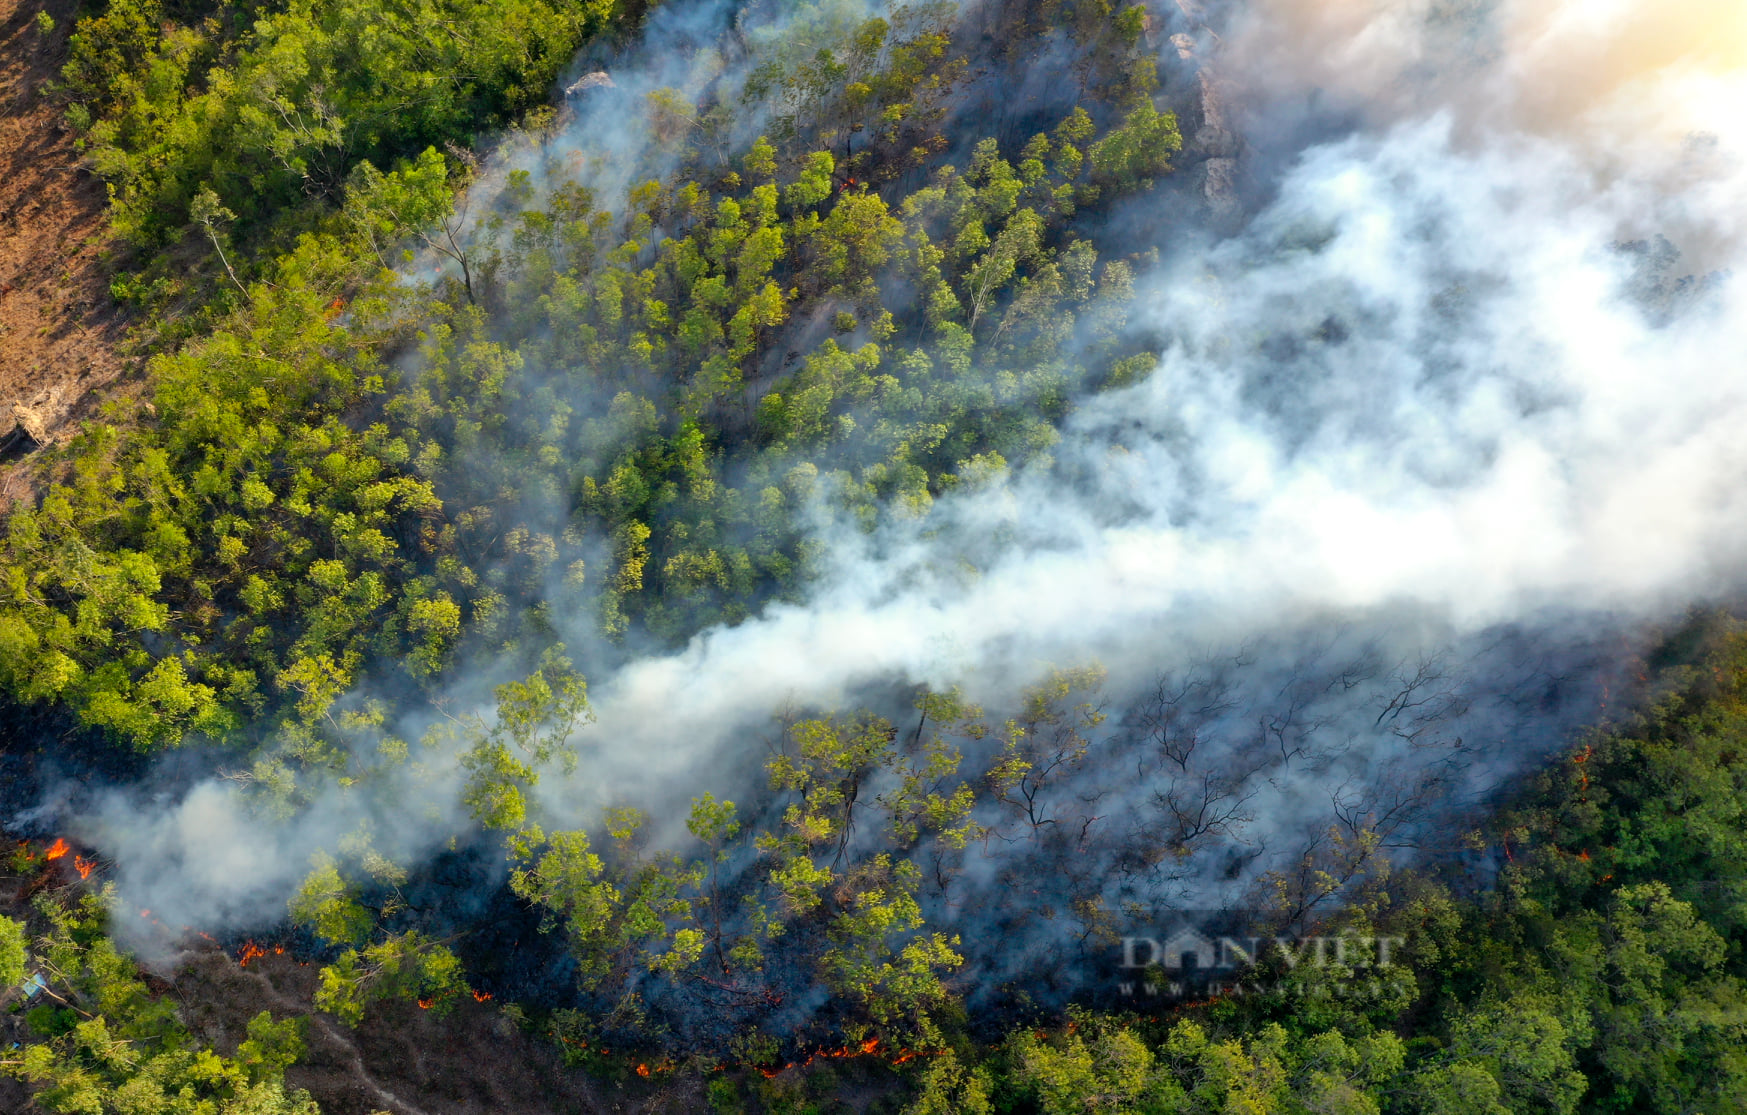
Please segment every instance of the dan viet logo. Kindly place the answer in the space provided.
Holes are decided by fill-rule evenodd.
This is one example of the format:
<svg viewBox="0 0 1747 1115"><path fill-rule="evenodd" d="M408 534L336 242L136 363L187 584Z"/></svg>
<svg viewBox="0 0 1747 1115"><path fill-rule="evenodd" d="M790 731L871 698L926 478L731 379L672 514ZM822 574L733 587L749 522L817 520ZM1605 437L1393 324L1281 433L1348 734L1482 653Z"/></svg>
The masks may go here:
<svg viewBox="0 0 1747 1115"><path fill-rule="evenodd" d="M1313 983L1320 993L1332 995L1358 991L1382 978L1407 978L1407 972L1395 961L1407 938L1399 936L1365 936L1354 933L1296 936L1247 933L1230 911L1208 916L1220 929L1190 922L1166 933L1140 934L1121 937L1118 961L1118 991L1122 996L1174 999L1220 996L1282 989L1282 978L1304 965L1328 970L1331 978Z"/></svg>

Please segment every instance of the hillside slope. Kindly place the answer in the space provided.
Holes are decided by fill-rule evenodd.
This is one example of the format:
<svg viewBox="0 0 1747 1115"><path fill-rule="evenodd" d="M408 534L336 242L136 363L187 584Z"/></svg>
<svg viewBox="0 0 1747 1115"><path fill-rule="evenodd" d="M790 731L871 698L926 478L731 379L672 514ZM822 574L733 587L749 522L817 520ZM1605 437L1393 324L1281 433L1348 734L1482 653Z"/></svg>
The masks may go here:
<svg viewBox="0 0 1747 1115"><path fill-rule="evenodd" d="M32 445L14 433L21 423L31 438L54 438L94 389L112 381L123 367L116 350L124 328L122 312L110 297L101 262L105 192L102 183L81 165L72 134L44 87L55 78L77 10L76 0L52 0L45 8L56 24L46 35L36 25L42 3L0 0L0 463L0 506L16 496L13 462Z"/></svg>

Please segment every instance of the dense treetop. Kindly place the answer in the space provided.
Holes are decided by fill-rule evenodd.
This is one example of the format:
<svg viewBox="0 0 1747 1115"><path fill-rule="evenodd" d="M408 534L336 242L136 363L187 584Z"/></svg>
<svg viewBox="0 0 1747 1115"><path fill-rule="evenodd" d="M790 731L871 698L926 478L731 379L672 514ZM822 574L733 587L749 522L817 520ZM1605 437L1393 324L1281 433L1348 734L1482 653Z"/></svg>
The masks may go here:
<svg viewBox="0 0 1747 1115"><path fill-rule="evenodd" d="M888 1109L912 1112L1730 1112L1747 1103L1743 785L1747 645L1731 634L1663 670L1661 704L1555 762L1448 862L1393 874L1374 830L1358 823L1271 884L1280 925L1407 942L1392 966L1364 948L1332 967L1263 960L1265 990L1149 1013L1018 1004L967 1012L963 941L929 916L982 841L1071 853L1046 809L1060 778L1090 760L1105 714L1096 666L1056 669L996 716L949 692L915 692L902 724L875 711L798 710L781 718L753 793L696 797L671 848L628 806L587 831L543 815L534 786L573 765L589 698L560 638L663 647L805 593L818 564L820 516L870 532L1011 473L1059 479L1052 449L1077 400L1148 374L1153 344L1127 320L1137 272L1157 245L1107 243L1108 217L1139 197L1164 198L1184 140L1162 100L1143 7L1100 0L1024 0L962 15L950 5L755 4L677 87L558 90L579 50L603 60L657 21L646 5L615 0L223 3L110 0L81 16L58 94L111 192L118 296L136 305L147 387L40 463L41 498L13 509L0 536L0 686L14 706L57 706L119 746L151 752L210 742L262 810L288 817L334 788L362 793L433 775L428 755L460 762L467 829L505 857L508 893L563 945L575 972L561 1006L503 1004L506 1020L552 1038L578 1066L624 1075L610 1046L704 1073L717 1110L826 1110L831 1068L773 1072L811 1043L908 1052L879 1079ZM314 1102L283 1084L302 1047L300 1022L261 1015L231 1054L204 1047L105 936L106 896L46 885L53 869L21 847L11 870L40 892L19 920L0 916L0 988L43 972L52 997L28 1009L32 1041L0 1059L53 1112L311 1112ZM451 935L405 898L410 874L357 833L317 858L286 911L321 966L314 1007L354 1026L388 997L449 1011L474 989ZM1012 134L983 135L963 99L1043 42L1070 62L1059 100L1031 105ZM423 741L396 739L402 713L430 709L468 660L508 677L487 714L446 713ZM1066 925L1088 949L1111 942L1115 915L1063 884ZM1147 854L1174 857L1217 829L1202 816L1172 829ZM628 126L636 142L606 172L601 135Z"/></svg>

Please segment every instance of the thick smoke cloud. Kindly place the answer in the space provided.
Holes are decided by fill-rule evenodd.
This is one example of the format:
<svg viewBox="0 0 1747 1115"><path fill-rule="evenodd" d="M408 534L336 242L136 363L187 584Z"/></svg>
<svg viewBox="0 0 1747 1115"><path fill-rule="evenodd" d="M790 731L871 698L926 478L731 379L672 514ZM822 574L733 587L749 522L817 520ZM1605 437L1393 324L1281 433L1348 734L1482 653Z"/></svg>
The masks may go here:
<svg viewBox="0 0 1747 1115"><path fill-rule="evenodd" d="M1274 154L1251 164L1263 202L1235 236L1177 246L1142 283L1134 316L1162 343L1157 370L1136 387L1083 399L1047 466L938 501L928 519L867 535L818 511L826 572L809 598L590 678L598 722L581 734L578 774L542 783L542 804L557 820L591 825L605 803L669 806L755 769L777 707L847 708L900 684L960 685L996 710L1052 664L1103 661L1115 716L1063 798L1096 821L1075 850L1087 889L1114 902L1227 902L1343 816L1396 817L1400 842L1413 841L1412 823L1469 804L1598 711L1603 669L1630 633L1739 590L1747 564L1745 393L1732 358L1747 349L1747 310L1739 282L1681 276L1740 266L1743 135L1720 105L1740 102L1747 20L1731 3L1258 2L1235 10L1214 63L1240 91L1240 129ZM311 850L369 820L395 852L416 856L455 815L454 784L440 761L392 816L340 803L276 830L215 784L166 809L137 798L109 802L85 831L115 855L122 894L180 924L273 922ZM1138 869L1124 857L1161 836L1177 784L1215 777L1225 839L1204 855ZM1034 924L1004 878L1061 850L1019 845L977 853L942 911L998 909L1002 934ZM1172 772L1159 758L1161 724L1193 705L1200 756ZM1689 261L1672 267L1656 245L1615 246L1665 233ZM264 850L246 870L220 869L243 844ZM979 960L995 975L1024 951Z"/></svg>
<svg viewBox="0 0 1747 1115"><path fill-rule="evenodd" d="M1743 551L1736 485L1744 455L1731 435L1742 401L1726 358L1743 340L1738 287L1722 282L1670 325L1630 296L1642 256L1612 246L1657 205L1721 230L1735 215L1707 204L1741 184L1738 171L1675 199L1655 192L1662 165L1605 181L1582 144L1520 131L1464 138L1451 106L1436 102L1429 111L1305 150L1244 234L1164 263L1141 297L1142 311L1168 343L1156 374L1134 389L1084 400L1056 455L1076 483L1043 469L973 496L942 501L926 525L866 540L847 530L833 534L835 568L806 607L774 609L760 621L703 635L682 655L633 663L597 688L602 762L634 754L624 771L593 767L585 777L615 786L653 764L656 782L690 766L732 732L792 696L831 703L871 679L895 676L938 684L969 677L990 691L1045 664L1093 656L1156 671L1188 648L1230 645L1316 617L1405 608L1467 632L1561 611L1652 618L1734 587Z"/></svg>

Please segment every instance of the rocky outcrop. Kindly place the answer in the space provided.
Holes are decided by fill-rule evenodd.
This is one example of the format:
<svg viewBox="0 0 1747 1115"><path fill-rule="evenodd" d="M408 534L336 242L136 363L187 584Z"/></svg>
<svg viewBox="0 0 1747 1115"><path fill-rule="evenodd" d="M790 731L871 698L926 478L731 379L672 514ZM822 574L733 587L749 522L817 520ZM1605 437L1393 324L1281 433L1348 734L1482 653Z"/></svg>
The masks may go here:
<svg viewBox="0 0 1747 1115"><path fill-rule="evenodd" d="M1238 140L1229 123L1226 105L1230 83L1219 79L1212 68L1204 65L1197 74L1200 91L1200 123L1191 140L1192 148L1206 158L1233 159L1238 155Z"/></svg>
<svg viewBox="0 0 1747 1115"><path fill-rule="evenodd" d="M1241 208L1236 189L1238 169L1237 159L1232 158L1214 158L1206 161L1203 165L1202 193L1211 215L1219 222L1230 222L1241 215Z"/></svg>
<svg viewBox="0 0 1747 1115"><path fill-rule="evenodd" d="M51 443L50 429L56 424L56 417L44 404L46 399L34 407L16 401L0 415L0 459L28 454Z"/></svg>
<svg viewBox="0 0 1747 1115"><path fill-rule="evenodd" d="M1233 124L1230 106L1236 95L1235 85L1222 76L1218 61L1221 38L1206 22L1206 9L1194 0L1176 0L1190 28L1169 36L1167 56L1175 54L1175 68L1193 81L1178 99L1179 120L1186 142L1178 165L1189 176L1215 227L1230 225L1241 216L1239 188L1243 145Z"/></svg>
<svg viewBox="0 0 1747 1115"><path fill-rule="evenodd" d="M566 97L573 97L597 88L616 88L616 84L608 73L604 71L596 71L586 74L565 88L564 93Z"/></svg>
<svg viewBox="0 0 1747 1115"><path fill-rule="evenodd" d="M87 397L92 386L90 369L83 369L39 390L27 399L0 400L0 461L10 461L48 447L69 437L77 428L75 412Z"/></svg>

